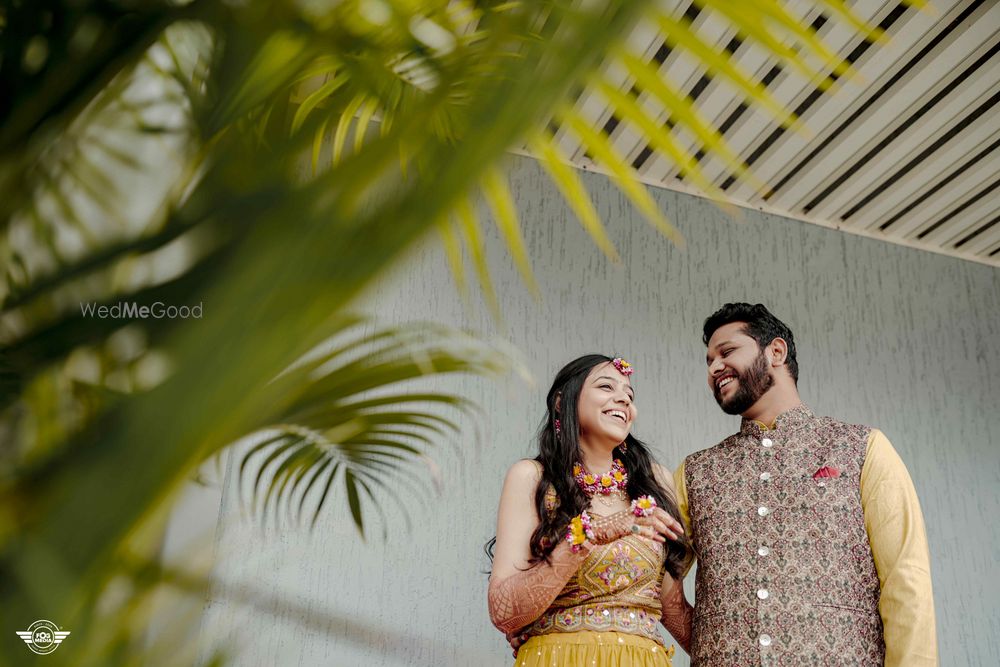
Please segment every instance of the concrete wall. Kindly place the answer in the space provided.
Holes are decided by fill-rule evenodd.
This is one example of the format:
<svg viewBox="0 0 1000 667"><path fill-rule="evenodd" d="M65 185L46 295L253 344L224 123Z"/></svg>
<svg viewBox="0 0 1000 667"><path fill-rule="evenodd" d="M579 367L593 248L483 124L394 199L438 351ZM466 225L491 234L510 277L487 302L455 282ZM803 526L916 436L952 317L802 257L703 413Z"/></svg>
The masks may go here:
<svg viewBox="0 0 1000 667"><path fill-rule="evenodd" d="M265 531L240 517L232 474L238 458L227 459L215 499L177 511L172 531L202 521L213 531L217 585L201 618L203 650L229 638L239 647L236 665L498 666L511 664L509 649L487 619L484 542L493 535L496 504L505 470L516 458L531 456L545 390L558 366L579 354L594 351L625 356L636 364L637 436L651 443L662 462L673 468L688 453L711 445L738 428L738 419L719 412L706 385L700 323L722 302L740 300L765 303L796 332L803 399L818 413L878 426L888 435L907 464L921 498L929 534L943 665L1000 665L1000 582L997 577L1000 462L1000 270L744 210L740 223L704 200L663 190L653 194L688 242L681 250L653 232L603 176L584 176L624 262L615 266L598 252L534 162L517 158L512 182L542 298L533 300L493 229L488 233L488 251L505 321L498 325L480 305L462 306L436 239L417 249L397 271L372 289L360 305L386 323L425 319L448 322L512 342L535 371L535 385L513 376L497 383L471 379L448 383L485 407L486 416L461 439L462 459L444 449L436 456L447 484L438 499L414 510L418 525L409 534L398 517L390 513L387 540L375 529L363 543L353 528L343 498L334 497L314 534ZM248 591L286 599L271 613L233 600Z"/></svg>

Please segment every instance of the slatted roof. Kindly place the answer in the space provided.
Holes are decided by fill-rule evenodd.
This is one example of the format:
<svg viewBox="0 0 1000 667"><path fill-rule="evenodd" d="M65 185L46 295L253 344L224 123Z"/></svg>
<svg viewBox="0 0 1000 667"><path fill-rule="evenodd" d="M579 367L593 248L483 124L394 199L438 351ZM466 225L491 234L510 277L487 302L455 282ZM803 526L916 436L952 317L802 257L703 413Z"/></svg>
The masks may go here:
<svg viewBox="0 0 1000 667"><path fill-rule="evenodd" d="M1000 267L1000 199L995 195L1000 181L1000 115L996 109L1000 93L1000 3L995 0L931 0L932 8L917 10L894 0L858 0L851 3L855 14L886 31L889 40L873 43L860 36L818 2L791 0L787 8L817 30L826 45L856 72L824 90L799 72L777 65L774 57L735 34L730 24L689 0L660 0L676 16L686 15L700 35L767 87L776 100L798 113L805 130L785 129L764 111L748 106L743 95L727 81L710 75L682 50L670 48L653 25L638 25L629 38L630 51L658 64L660 74L684 90L767 187L761 191L735 178L723 160L702 151L696 136L677 125L623 73L607 72L629 91L695 154L706 174L733 203L848 232ZM629 159L647 184L695 193L670 162L651 148L629 124L616 119L603 96L584 91L576 108L611 138L619 153ZM600 171L570 133L557 133L563 151L580 168Z"/></svg>

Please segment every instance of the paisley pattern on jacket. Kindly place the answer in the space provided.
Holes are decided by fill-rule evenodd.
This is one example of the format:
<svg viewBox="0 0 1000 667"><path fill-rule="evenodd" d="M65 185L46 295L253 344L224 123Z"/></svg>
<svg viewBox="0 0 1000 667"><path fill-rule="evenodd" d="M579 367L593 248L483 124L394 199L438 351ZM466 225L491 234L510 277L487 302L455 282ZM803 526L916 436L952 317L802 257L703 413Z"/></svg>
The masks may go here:
<svg viewBox="0 0 1000 667"><path fill-rule="evenodd" d="M878 607L880 587L865 527L860 495L860 480L870 429L815 416L808 408L802 406L778 416L774 430L745 419L739 432L714 447L687 457L685 471L694 546L698 556L692 659L693 667L734 667L748 665L797 665L882 666L885 651Z"/></svg>

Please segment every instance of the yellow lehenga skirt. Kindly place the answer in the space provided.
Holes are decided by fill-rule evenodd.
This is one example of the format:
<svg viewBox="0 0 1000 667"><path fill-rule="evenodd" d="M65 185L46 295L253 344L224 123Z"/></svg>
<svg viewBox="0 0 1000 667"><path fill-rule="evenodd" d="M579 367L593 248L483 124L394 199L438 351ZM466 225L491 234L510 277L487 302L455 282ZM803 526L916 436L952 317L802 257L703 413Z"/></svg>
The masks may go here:
<svg viewBox="0 0 1000 667"><path fill-rule="evenodd" d="M578 631L574 632L559 632L534 636L519 648L513 667L671 667L674 645L667 648L648 638L619 632Z"/></svg>

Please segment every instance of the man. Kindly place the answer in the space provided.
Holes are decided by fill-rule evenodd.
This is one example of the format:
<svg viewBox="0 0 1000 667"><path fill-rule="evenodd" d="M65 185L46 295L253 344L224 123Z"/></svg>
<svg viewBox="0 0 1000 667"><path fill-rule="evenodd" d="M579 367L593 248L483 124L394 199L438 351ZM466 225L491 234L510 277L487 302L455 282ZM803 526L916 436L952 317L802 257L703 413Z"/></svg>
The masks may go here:
<svg viewBox="0 0 1000 667"><path fill-rule="evenodd" d="M740 431L713 447L688 456L676 473L678 503L699 560L691 653L693 667L729 667L749 665L841 665L911 667L937 665L935 623L926 532L914 488L901 459L880 431L816 416L801 402L797 390L798 369L792 332L761 304L733 303L724 306L704 322L709 386L724 412L743 416Z"/></svg>

